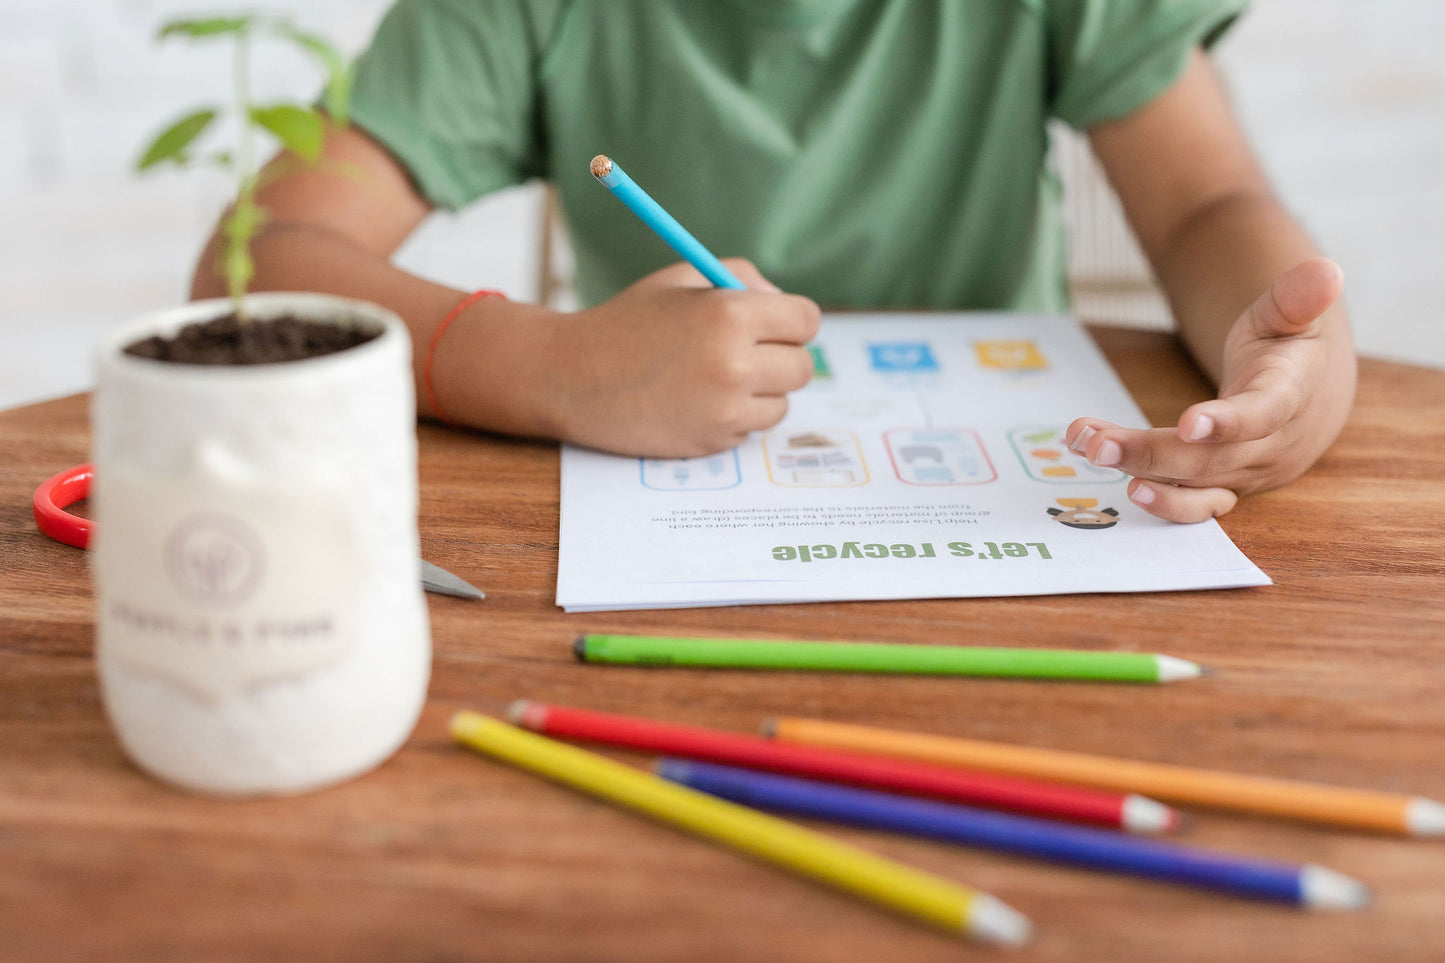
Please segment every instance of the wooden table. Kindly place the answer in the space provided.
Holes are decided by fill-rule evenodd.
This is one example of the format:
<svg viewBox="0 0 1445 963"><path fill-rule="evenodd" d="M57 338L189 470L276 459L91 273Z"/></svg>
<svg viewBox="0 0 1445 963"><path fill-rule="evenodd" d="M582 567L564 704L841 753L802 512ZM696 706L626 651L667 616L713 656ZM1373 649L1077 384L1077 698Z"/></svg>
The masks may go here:
<svg viewBox="0 0 1445 963"><path fill-rule="evenodd" d="M991 958L996 951L969 945L454 747L444 732L450 713L465 706L494 711L519 696L751 732L767 715L796 714L1445 796L1445 372L1366 360L1357 407L1344 437L1308 476L1282 491L1248 499L1222 521L1230 536L1278 583L1269 588L1183 593L849 603L566 616L553 606L558 520L557 447L421 428L421 528L425 556L488 590L485 603L430 598L436 654L428 706L410 742L381 768L346 785L298 798L227 803L180 794L147 779L123 759L103 717L93 668L91 597L84 554L39 536L30 518L29 495L42 479L87 457L86 398L77 396L0 415L0 960L911 960ZM1445 957L1445 845L1221 814L1199 813L1187 839L1221 849L1324 864L1368 881L1378 900L1363 913L1318 916L1186 889L831 826L835 835L992 892L1033 917L1039 935L1014 961L1439 960ZM569 643L580 630L1038 645L1165 651L1215 667L1217 676L1165 687L589 667L573 662ZM1169 335L1098 327L1096 336L1152 421L1167 424L1207 390Z"/></svg>

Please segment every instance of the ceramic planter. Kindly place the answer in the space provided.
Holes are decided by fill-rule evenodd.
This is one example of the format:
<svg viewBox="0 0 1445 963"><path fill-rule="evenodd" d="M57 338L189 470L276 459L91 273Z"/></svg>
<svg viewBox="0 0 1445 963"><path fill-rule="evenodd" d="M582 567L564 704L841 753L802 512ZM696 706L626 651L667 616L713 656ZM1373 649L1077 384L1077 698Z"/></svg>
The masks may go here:
<svg viewBox="0 0 1445 963"><path fill-rule="evenodd" d="M380 763L408 737L423 704L430 668L430 635L419 572L415 410L408 335L398 318L375 305L311 294L259 294L247 298L253 317L298 316L309 320L359 324L381 332L377 338L341 352L311 359L250 366L198 366L155 361L123 355L122 347L151 334L170 335L183 325L227 313L227 301L199 302L154 315L115 331L101 346L92 414L96 476L92 491L98 670L105 709L125 751L143 770L186 788L220 794L289 793L350 778Z"/></svg>

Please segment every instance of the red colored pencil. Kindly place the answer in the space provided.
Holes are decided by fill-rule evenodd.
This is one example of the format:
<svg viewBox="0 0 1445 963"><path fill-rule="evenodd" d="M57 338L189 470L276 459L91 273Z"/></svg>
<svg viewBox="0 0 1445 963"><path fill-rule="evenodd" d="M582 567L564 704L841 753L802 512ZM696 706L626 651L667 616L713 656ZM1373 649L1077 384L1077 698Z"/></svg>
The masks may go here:
<svg viewBox="0 0 1445 963"><path fill-rule="evenodd" d="M644 718L519 700L507 712L514 723L539 733L752 768L952 800L993 808L1140 832L1159 832L1174 828L1179 820L1176 811L1146 797L817 747L780 743L758 736L661 722Z"/></svg>

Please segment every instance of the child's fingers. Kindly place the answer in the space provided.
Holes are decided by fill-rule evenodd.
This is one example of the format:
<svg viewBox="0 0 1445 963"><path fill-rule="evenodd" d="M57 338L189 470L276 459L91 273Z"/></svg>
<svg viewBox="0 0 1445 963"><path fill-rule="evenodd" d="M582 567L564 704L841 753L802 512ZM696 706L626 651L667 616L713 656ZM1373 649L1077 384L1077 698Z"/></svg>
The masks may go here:
<svg viewBox="0 0 1445 963"><path fill-rule="evenodd" d="M632 284L631 289L668 288L684 287L689 288L713 288L712 283L699 271L688 262L677 262L655 271Z"/></svg>
<svg viewBox="0 0 1445 963"><path fill-rule="evenodd" d="M1237 493L1221 486L1188 487L1187 480L1212 478L1211 474L1187 471L1183 461L1197 458L1203 452L1223 452L1237 450L1238 446L1197 445L1181 442L1172 429L1127 430L1099 419L1081 418L1072 423L1066 433L1066 439L1071 449L1085 455L1095 465L1115 455L1104 447L1112 443L1118 447L1118 462L1113 466L1137 477L1130 481L1127 491L1132 503L1153 515L1173 522L1192 523L1223 515L1232 509L1238 500ZM1152 476L1137 467L1143 460L1166 470ZM1175 484L1176 479L1187 484Z"/></svg>
<svg viewBox="0 0 1445 963"><path fill-rule="evenodd" d="M769 293L781 293L781 289L770 281L747 259L738 257L721 258L722 264L751 290Z"/></svg>
<svg viewBox="0 0 1445 963"><path fill-rule="evenodd" d="M781 422L788 412L788 401L785 395L756 395L744 401L739 423L736 427L745 438L748 432L768 430Z"/></svg>
<svg viewBox="0 0 1445 963"><path fill-rule="evenodd" d="M1339 298L1343 283L1343 273L1338 264L1326 258L1319 257L1304 261L1282 274L1247 310L1256 336L1263 338L1294 337L1306 332L1312 323Z"/></svg>
<svg viewBox="0 0 1445 963"><path fill-rule="evenodd" d="M1258 374L1241 389L1225 398L1199 403L1186 410L1178 421L1177 431L1179 438L1186 442L1237 442L1263 439L1278 431L1297 415L1303 402L1304 388L1296 376L1281 368L1273 367Z"/></svg>
<svg viewBox="0 0 1445 963"><path fill-rule="evenodd" d="M752 297L748 307L748 329L755 342L804 345L817 335L821 319L821 309L810 299L796 295L775 295L766 297Z"/></svg>
<svg viewBox="0 0 1445 963"><path fill-rule="evenodd" d="M782 395L802 388L810 381L813 373L813 360L807 350L797 346L770 343L756 346L753 356L754 369L753 384L753 393L760 395Z"/></svg>
<svg viewBox="0 0 1445 963"><path fill-rule="evenodd" d="M1182 523L1196 523L1220 516L1233 509L1238 500L1236 493L1223 487L1195 488L1170 485L1136 478L1130 482L1127 491L1132 502L1145 511L1165 520Z"/></svg>
<svg viewBox="0 0 1445 963"><path fill-rule="evenodd" d="M1099 419L1085 417L1074 420L1067 428L1065 434L1065 442L1071 450L1079 454L1084 454L1088 442L1097 431L1119 426Z"/></svg>
<svg viewBox="0 0 1445 963"><path fill-rule="evenodd" d="M1070 448L1081 454L1094 466L1115 468L1127 474L1168 483L1197 484L1225 484L1254 461L1257 443L1217 444L1188 443L1181 440L1176 429L1126 429L1095 419L1080 419L1071 426Z"/></svg>

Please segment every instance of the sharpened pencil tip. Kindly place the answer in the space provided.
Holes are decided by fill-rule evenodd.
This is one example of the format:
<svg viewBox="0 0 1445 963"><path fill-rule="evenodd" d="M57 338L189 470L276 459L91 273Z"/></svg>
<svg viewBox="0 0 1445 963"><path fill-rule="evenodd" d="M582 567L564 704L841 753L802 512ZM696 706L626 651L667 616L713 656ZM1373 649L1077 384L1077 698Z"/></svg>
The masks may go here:
<svg viewBox="0 0 1445 963"><path fill-rule="evenodd" d="M760 733L764 738L775 739L777 727L777 720L773 718L768 718L763 721L760 726Z"/></svg>
<svg viewBox="0 0 1445 963"><path fill-rule="evenodd" d="M1445 806L1434 800L1421 797L1414 797L1406 805L1406 827L1411 834L1419 836L1438 836L1445 835Z"/></svg>
<svg viewBox="0 0 1445 963"><path fill-rule="evenodd" d="M980 893L973 899L965 925L967 932L982 941L1005 946L1019 946L1028 942L1032 934L1031 922L1021 913L991 895Z"/></svg>
<svg viewBox="0 0 1445 963"><path fill-rule="evenodd" d="M587 662L587 636L584 634L579 634L574 641L572 648L575 659L579 662Z"/></svg>
<svg viewBox="0 0 1445 963"><path fill-rule="evenodd" d="M1202 667L1190 661L1166 655L1156 655L1155 658L1158 669L1158 681L1162 683L1201 677Z"/></svg>
<svg viewBox="0 0 1445 963"><path fill-rule="evenodd" d="M1313 864L1306 864L1300 871L1301 902L1308 907L1326 910L1350 910L1364 908L1370 901L1370 890L1358 881L1332 870Z"/></svg>
<svg viewBox="0 0 1445 963"><path fill-rule="evenodd" d="M601 178L606 176L612 172L614 165L612 160L605 155L599 154L594 157L590 163L590 170L592 175L597 178Z"/></svg>
<svg viewBox="0 0 1445 963"><path fill-rule="evenodd" d="M1122 803L1121 824L1129 832L1148 834L1164 833L1174 829L1178 818L1175 810L1157 801L1135 794L1128 794Z"/></svg>
<svg viewBox="0 0 1445 963"><path fill-rule="evenodd" d="M449 732L454 740L463 741L483 723L485 718L477 713L466 710L459 710L452 715L449 724Z"/></svg>

